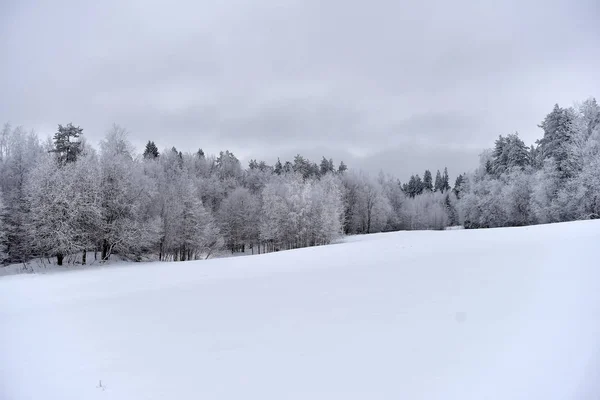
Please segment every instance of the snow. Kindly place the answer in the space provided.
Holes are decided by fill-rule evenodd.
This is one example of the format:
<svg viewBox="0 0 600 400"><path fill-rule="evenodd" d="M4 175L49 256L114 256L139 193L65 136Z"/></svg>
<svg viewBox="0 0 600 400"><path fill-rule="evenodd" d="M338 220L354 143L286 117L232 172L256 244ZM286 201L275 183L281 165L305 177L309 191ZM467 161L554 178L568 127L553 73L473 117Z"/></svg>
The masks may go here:
<svg viewBox="0 0 600 400"><path fill-rule="evenodd" d="M519 228L406 232L351 237L341 244L256 256L181 263L142 263L49 274L27 274L0 277L0 400L33 399L397 399L597 399L600 395L600 267L597 252L600 235L600 220Z"/></svg>

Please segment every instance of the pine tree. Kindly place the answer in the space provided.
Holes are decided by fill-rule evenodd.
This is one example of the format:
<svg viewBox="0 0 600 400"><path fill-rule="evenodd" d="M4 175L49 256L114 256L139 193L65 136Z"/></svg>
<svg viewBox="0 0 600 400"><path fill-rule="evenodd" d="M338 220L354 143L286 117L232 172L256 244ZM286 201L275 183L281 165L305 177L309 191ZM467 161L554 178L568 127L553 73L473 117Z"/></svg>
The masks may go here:
<svg viewBox="0 0 600 400"><path fill-rule="evenodd" d="M159 153L158 149L156 145L153 141L148 141L148 143L147 143L144 151L143 156L146 159L155 159L159 157Z"/></svg>
<svg viewBox="0 0 600 400"><path fill-rule="evenodd" d="M278 158L276 163L275 164L274 169L274 173L280 176L283 171L283 167L281 162L279 158Z"/></svg>
<svg viewBox="0 0 600 400"><path fill-rule="evenodd" d="M324 157L323 157L320 164L320 168L319 171L320 175L324 175L330 172L333 172L334 170L333 164L333 160L328 160Z"/></svg>
<svg viewBox="0 0 600 400"><path fill-rule="evenodd" d="M456 195L457 199L460 199L460 195L463 189L462 187L464 180L463 176L462 174L458 174L460 175L456 178L455 183L453 190L454 194Z"/></svg>
<svg viewBox="0 0 600 400"><path fill-rule="evenodd" d="M501 134L495 143L495 147L492 153L491 170L493 174L497 177L514 168L520 168L522 169L531 164L531 157L528 149L524 142L518 137L518 132L504 137Z"/></svg>
<svg viewBox="0 0 600 400"><path fill-rule="evenodd" d="M518 133L507 135L508 146L507 163L508 168L512 169L518 167L522 169L531 164L531 160L529 154L528 149L524 142L519 138Z"/></svg>
<svg viewBox="0 0 600 400"><path fill-rule="evenodd" d="M205 154L202 148L198 148L200 149L196 152L196 156L200 159L204 159L205 158Z"/></svg>
<svg viewBox="0 0 600 400"><path fill-rule="evenodd" d="M428 170L426 170L424 174L423 180L424 190L429 191L433 191L433 180L431 172Z"/></svg>
<svg viewBox="0 0 600 400"><path fill-rule="evenodd" d="M600 107L597 102L593 97L586 100L580 105L579 109L582 119L584 126L585 138L588 139L599 126L600 128Z"/></svg>
<svg viewBox="0 0 600 400"><path fill-rule="evenodd" d="M569 167L568 156L568 149L571 144L574 134L573 130L574 114L573 110L561 108L556 103L553 110L550 114L549 113L539 126L544 130L544 137L538 141L542 159L546 159L551 158L555 160L560 177L564 179L572 176L573 174Z"/></svg>
<svg viewBox="0 0 600 400"><path fill-rule="evenodd" d="M407 185L407 190L406 190L409 197L413 198L423 193L424 187L423 181L422 180L418 174L411 176L411 177Z"/></svg>
<svg viewBox="0 0 600 400"><path fill-rule="evenodd" d="M343 161L341 161L338 168L338 173L344 173L348 169L346 165Z"/></svg>
<svg viewBox="0 0 600 400"><path fill-rule="evenodd" d="M79 139L83 132L83 129L79 127L75 127L71 122L66 126L58 125L58 130L54 135L53 139L55 148L49 151L57 154L57 159L60 164L63 164L76 161L82 150L82 143Z"/></svg>
<svg viewBox="0 0 600 400"><path fill-rule="evenodd" d="M441 174L439 170L437 170L435 180L434 186L434 190L435 192L439 192L443 190L443 183Z"/></svg>
<svg viewBox="0 0 600 400"><path fill-rule="evenodd" d="M442 193L447 191L451 189L451 187L449 183L449 177L447 169L447 167L445 167L444 170L444 172L442 176L442 186L441 191Z"/></svg>

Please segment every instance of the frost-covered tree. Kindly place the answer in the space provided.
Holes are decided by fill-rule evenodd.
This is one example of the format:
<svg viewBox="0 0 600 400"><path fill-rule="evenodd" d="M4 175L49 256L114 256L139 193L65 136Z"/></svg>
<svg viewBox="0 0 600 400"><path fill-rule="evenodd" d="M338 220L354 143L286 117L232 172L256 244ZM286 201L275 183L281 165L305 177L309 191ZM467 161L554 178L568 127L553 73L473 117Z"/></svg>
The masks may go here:
<svg viewBox="0 0 600 400"><path fill-rule="evenodd" d="M242 171L240 162L234 154L228 151L220 152L220 153L215 162L215 166L218 176L222 180L232 179L236 180L242 176Z"/></svg>
<svg viewBox="0 0 600 400"><path fill-rule="evenodd" d="M464 180L464 178L462 174L459 174L455 181L453 191L458 200L459 198L460 200L460 194L462 191L463 190L462 187Z"/></svg>
<svg viewBox="0 0 600 400"><path fill-rule="evenodd" d="M27 133L22 127L17 127L8 132L2 133L7 135L3 159L0 165L0 190L3 194L5 210L5 218L7 241L7 249L10 262L24 262L31 256L32 249L27 222L29 211L27 200L26 185L31 171L40 161L46 155L35 133Z"/></svg>
<svg viewBox="0 0 600 400"><path fill-rule="evenodd" d="M366 174L360 174L357 178L359 183L358 212L356 214L361 227L359 232L366 233L379 232L384 229L391 209L389 202L384 194L381 184Z"/></svg>
<svg viewBox="0 0 600 400"><path fill-rule="evenodd" d="M439 170L437 170L434 183L434 191L437 192L441 192L443 189L443 183L442 176Z"/></svg>
<svg viewBox="0 0 600 400"><path fill-rule="evenodd" d="M153 141L149 141L146 145L143 153L143 157L147 159L153 159L158 158L160 153L159 152L158 148L154 142Z"/></svg>
<svg viewBox="0 0 600 400"><path fill-rule="evenodd" d="M259 212L260 206L259 199L251 194L249 190L242 187L238 187L225 198L220 207L218 214L218 223L227 247L233 252L240 251L244 252L246 244L258 244L259 240Z"/></svg>
<svg viewBox="0 0 600 400"><path fill-rule="evenodd" d="M433 180L431 172L428 170L426 170L424 174L423 181L423 186L424 190L429 191L433 191Z"/></svg>
<svg viewBox="0 0 600 400"><path fill-rule="evenodd" d="M409 197L414 197L419 195L422 194L425 187L423 182L420 176L418 174L410 177L409 181L404 187L404 189L406 193Z"/></svg>
<svg viewBox="0 0 600 400"><path fill-rule="evenodd" d="M432 192L426 191L422 195L407 199L403 208L403 216L406 228L412 230L442 229L449 225L448 211L444 195L440 192Z"/></svg>
<svg viewBox="0 0 600 400"><path fill-rule="evenodd" d="M126 132L112 129L101 143L99 189L100 193L101 215L100 241L101 259L106 260L114 253L138 258L153 247L157 241L157 221L143 212L153 200L152 194L155 190L155 183L144 174L143 165L135 161L128 152L131 147L126 138Z"/></svg>
<svg viewBox="0 0 600 400"><path fill-rule="evenodd" d="M54 148L50 151L56 154L58 162L62 164L76 161L82 150L82 144L80 137L84 130L78 126L77 127L70 123L65 126L58 124L58 129L53 138Z"/></svg>
<svg viewBox="0 0 600 400"><path fill-rule="evenodd" d="M308 246L328 243L341 233L343 209L340 186L339 182L330 174L320 180L306 180L299 174L288 174L280 176L275 176L265 187L263 191L262 207L263 215L260 227L260 238L264 243L267 251Z"/></svg>
<svg viewBox="0 0 600 400"><path fill-rule="evenodd" d="M406 200L406 196L399 181L391 176L388 176L379 183L382 185L384 195L386 196L390 206L390 212L388 216L388 220L384 229L387 231L396 231L404 228L403 210Z"/></svg>
<svg viewBox="0 0 600 400"><path fill-rule="evenodd" d="M445 167L444 170L442 177L441 186L441 191L442 193L450 190L451 188L450 184L449 183L449 177L447 167Z"/></svg>
<svg viewBox="0 0 600 400"><path fill-rule="evenodd" d="M506 173L503 177L504 184L501 190L501 203L506 216L504 224L507 226L523 226L528 225L534 222L535 218L531 208L532 188L532 174L519 168L513 168Z"/></svg>
<svg viewBox="0 0 600 400"><path fill-rule="evenodd" d="M323 157L319 166L321 175L324 175L328 173L334 172L335 170L334 164L332 159L327 160L325 157Z"/></svg>
<svg viewBox="0 0 600 400"><path fill-rule="evenodd" d="M568 162L568 146L572 143L574 132L574 127L575 113L573 109L559 107L556 103L552 112L548 114L539 126L544 130L544 137L538 141L539 151L539 155L542 161L549 158L554 160L561 179L572 177L573 173Z"/></svg>
<svg viewBox="0 0 600 400"><path fill-rule="evenodd" d="M181 204L181 213L179 217L180 222L174 238L176 246L171 250L174 260L182 261L196 259L201 257L208 258L213 252L221 247L222 243L222 239L216 224L211 215L203 206L200 197L193 186L191 186L191 182L187 181L188 187L182 191Z"/></svg>
<svg viewBox="0 0 600 400"><path fill-rule="evenodd" d="M268 166L262 167L258 164L257 168L246 170L244 173L243 182L243 186L249 189L252 194L258 195L262 190L273 174L274 173L272 168Z"/></svg>
<svg viewBox="0 0 600 400"><path fill-rule="evenodd" d="M274 173L280 176L283 171L283 167L281 162L279 158L278 158L276 163L275 164L274 169Z"/></svg>
<svg viewBox="0 0 600 400"><path fill-rule="evenodd" d="M0 162L4 161L4 159L8 156L9 152L9 139L12 132L12 128L10 123L5 123L0 131Z"/></svg>
<svg viewBox="0 0 600 400"><path fill-rule="evenodd" d="M26 189L29 208L28 221L30 239L33 246L33 253L38 256L49 257L56 257L58 265L63 265L63 257L83 250L83 244L81 240L81 230L77 223L78 212L77 207L77 194L73 187L75 183L75 170L74 165L70 164L61 165L61 161L50 157L46 157L40 161L32 172L28 180Z"/></svg>
<svg viewBox="0 0 600 400"><path fill-rule="evenodd" d="M0 197L0 264L5 261L8 257L6 242L7 244L7 233L5 219L6 218L4 204L1 195Z"/></svg>
<svg viewBox="0 0 600 400"><path fill-rule="evenodd" d="M495 147L492 154L491 166L491 170L494 175L498 177L507 171L515 168L519 168L523 169L531 164L529 150L523 141L518 136L518 132L504 137L500 135L495 143Z"/></svg>
<svg viewBox="0 0 600 400"><path fill-rule="evenodd" d="M76 234L76 242L81 249L82 255L81 262L84 266L87 262L87 252L91 250L95 251L101 239L100 235L102 219L101 208L101 197L100 188L98 184L100 180L100 167L97 155L93 152L89 152L80 157L75 164L68 166L72 169L70 177L70 189L74 197L73 199L72 208L74 214L72 220Z"/></svg>

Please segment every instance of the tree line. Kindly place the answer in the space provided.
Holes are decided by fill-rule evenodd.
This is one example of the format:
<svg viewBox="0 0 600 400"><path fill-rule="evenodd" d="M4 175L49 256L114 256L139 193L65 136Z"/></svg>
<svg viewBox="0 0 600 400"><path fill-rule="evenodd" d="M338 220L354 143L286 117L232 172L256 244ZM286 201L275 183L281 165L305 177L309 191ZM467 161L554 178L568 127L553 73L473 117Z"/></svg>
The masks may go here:
<svg viewBox="0 0 600 400"><path fill-rule="evenodd" d="M459 218L466 228L481 228L515 226L600 218L600 108L595 99L591 98L572 107L562 108L557 104L539 125L544 135L528 148L516 133L498 137L493 148L482 153L479 167L473 172L465 176L459 186Z"/></svg>
<svg viewBox="0 0 600 400"><path fill-rule="evenodd" d="M600 109L594 98L568 108L555 107L540 124L544 136L528 148L516 133L498 137L493 148L482 153L479 166L472 172L458 175L452 188L447 169L411 176L404 185L395 177L381 173L375 177L324 157L318 164L298 155L291 160L268 165L265 161L251 160L245 169L230 150L207 156L201 148L194 153L178 151L175 147L161 151L151 140L139 155L129 141L127 131L115 124L96 148L87 142L82 128L72 124L60 125L52 138L42 142L35 133L6 124L0 133L0 260L6 263L25 262L34 258L53 257L59 265L66 261L88 264L88 252L98 261L108 260L114 253L136 261L147 258L168 261L182 261L209 257L221 251L261 253L330 243L342 235L413 229L443 229L448 226L462 225L466 228L485 228L598 218L600 213Z"/></svg>

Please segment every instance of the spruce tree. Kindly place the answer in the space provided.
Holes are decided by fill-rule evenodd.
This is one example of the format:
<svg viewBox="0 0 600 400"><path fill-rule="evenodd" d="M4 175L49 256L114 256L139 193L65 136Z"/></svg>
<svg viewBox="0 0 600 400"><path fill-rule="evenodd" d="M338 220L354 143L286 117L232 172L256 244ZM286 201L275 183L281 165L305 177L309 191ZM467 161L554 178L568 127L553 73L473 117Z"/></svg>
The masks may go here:
<svg viewBox="0 0 600 400"><path fill-rule="evenodd" d="M552 158L556 163L557 169L561 178L567 178L573 175L569 167L568 152L568 148L572 141L574 134L573 126L575 117L572 110L562 108L556 103L553 110L550 114L549 113L539 126L544 130L544 136L538 142L542 160Z"/></svg>
<svg viewBox="0 0 600 400"><path fill-rule="evenodd" d="M442 189L443 183L441 174L439 170L437 170L435 180L434 187L434 191L437 192L442 191Z"/></svg>
<svg viewBox="0 0 600 400"><path fill-rule="evenodd" d="M59 164L65 164L71 162L75 162L82 150L82 144L80 140L77 140L82 134L83 129L78 126L76 128L71 122L65 126L58 124L58 130L54 135L53 139L54 143L54 149L50 150L50 152L56 153Z"/></svg>
<svg viewBox="0 0 600 400"><path fill-rule="evenodd" d="M424 174L423 180L424 190L429 191L433 191L433 180L431 172L428 170L426 170Z"/></svg>
<svg viewBox="0 0 600 400"><path fill-rule="evenodd" d="M442 178L442 192L446 192L446 191L450 190L449 177L447 169L445 166L444 171Z"/></svg>
<svg viewBox="0 0 600 400"><path fill-rule="evenodd" d="M279 158L278 158L276 163L275 164L274 169L274 173L280 176L283 171L283 167L281 162Z"/></svg>
<svg viewBox="0 0 600 400"><path fill-rule="evenodd" d="M463 189L462 190L463 181L464 183L464 178L462 174L458 174L460 175L456 178L454 186L453 191L458 199L460 199L460 195Z"/></svg>
<svg viewBox="0 0 600 400"><path fill-rule="evenodd" d="M324 175L330 172L333 172L333 162L330 158L330 160L328 160L324 157L323 157L320 164L320 174L323 175Z"/></svg>
<svg viewBox="0 0 600 400"><path fill-rule="evenodd" d="M153 141L148 141L148 143L147 143L144 151L143 156L146 159L155 159L159 157L159 153L158 149L156 145Z"/></svg>

